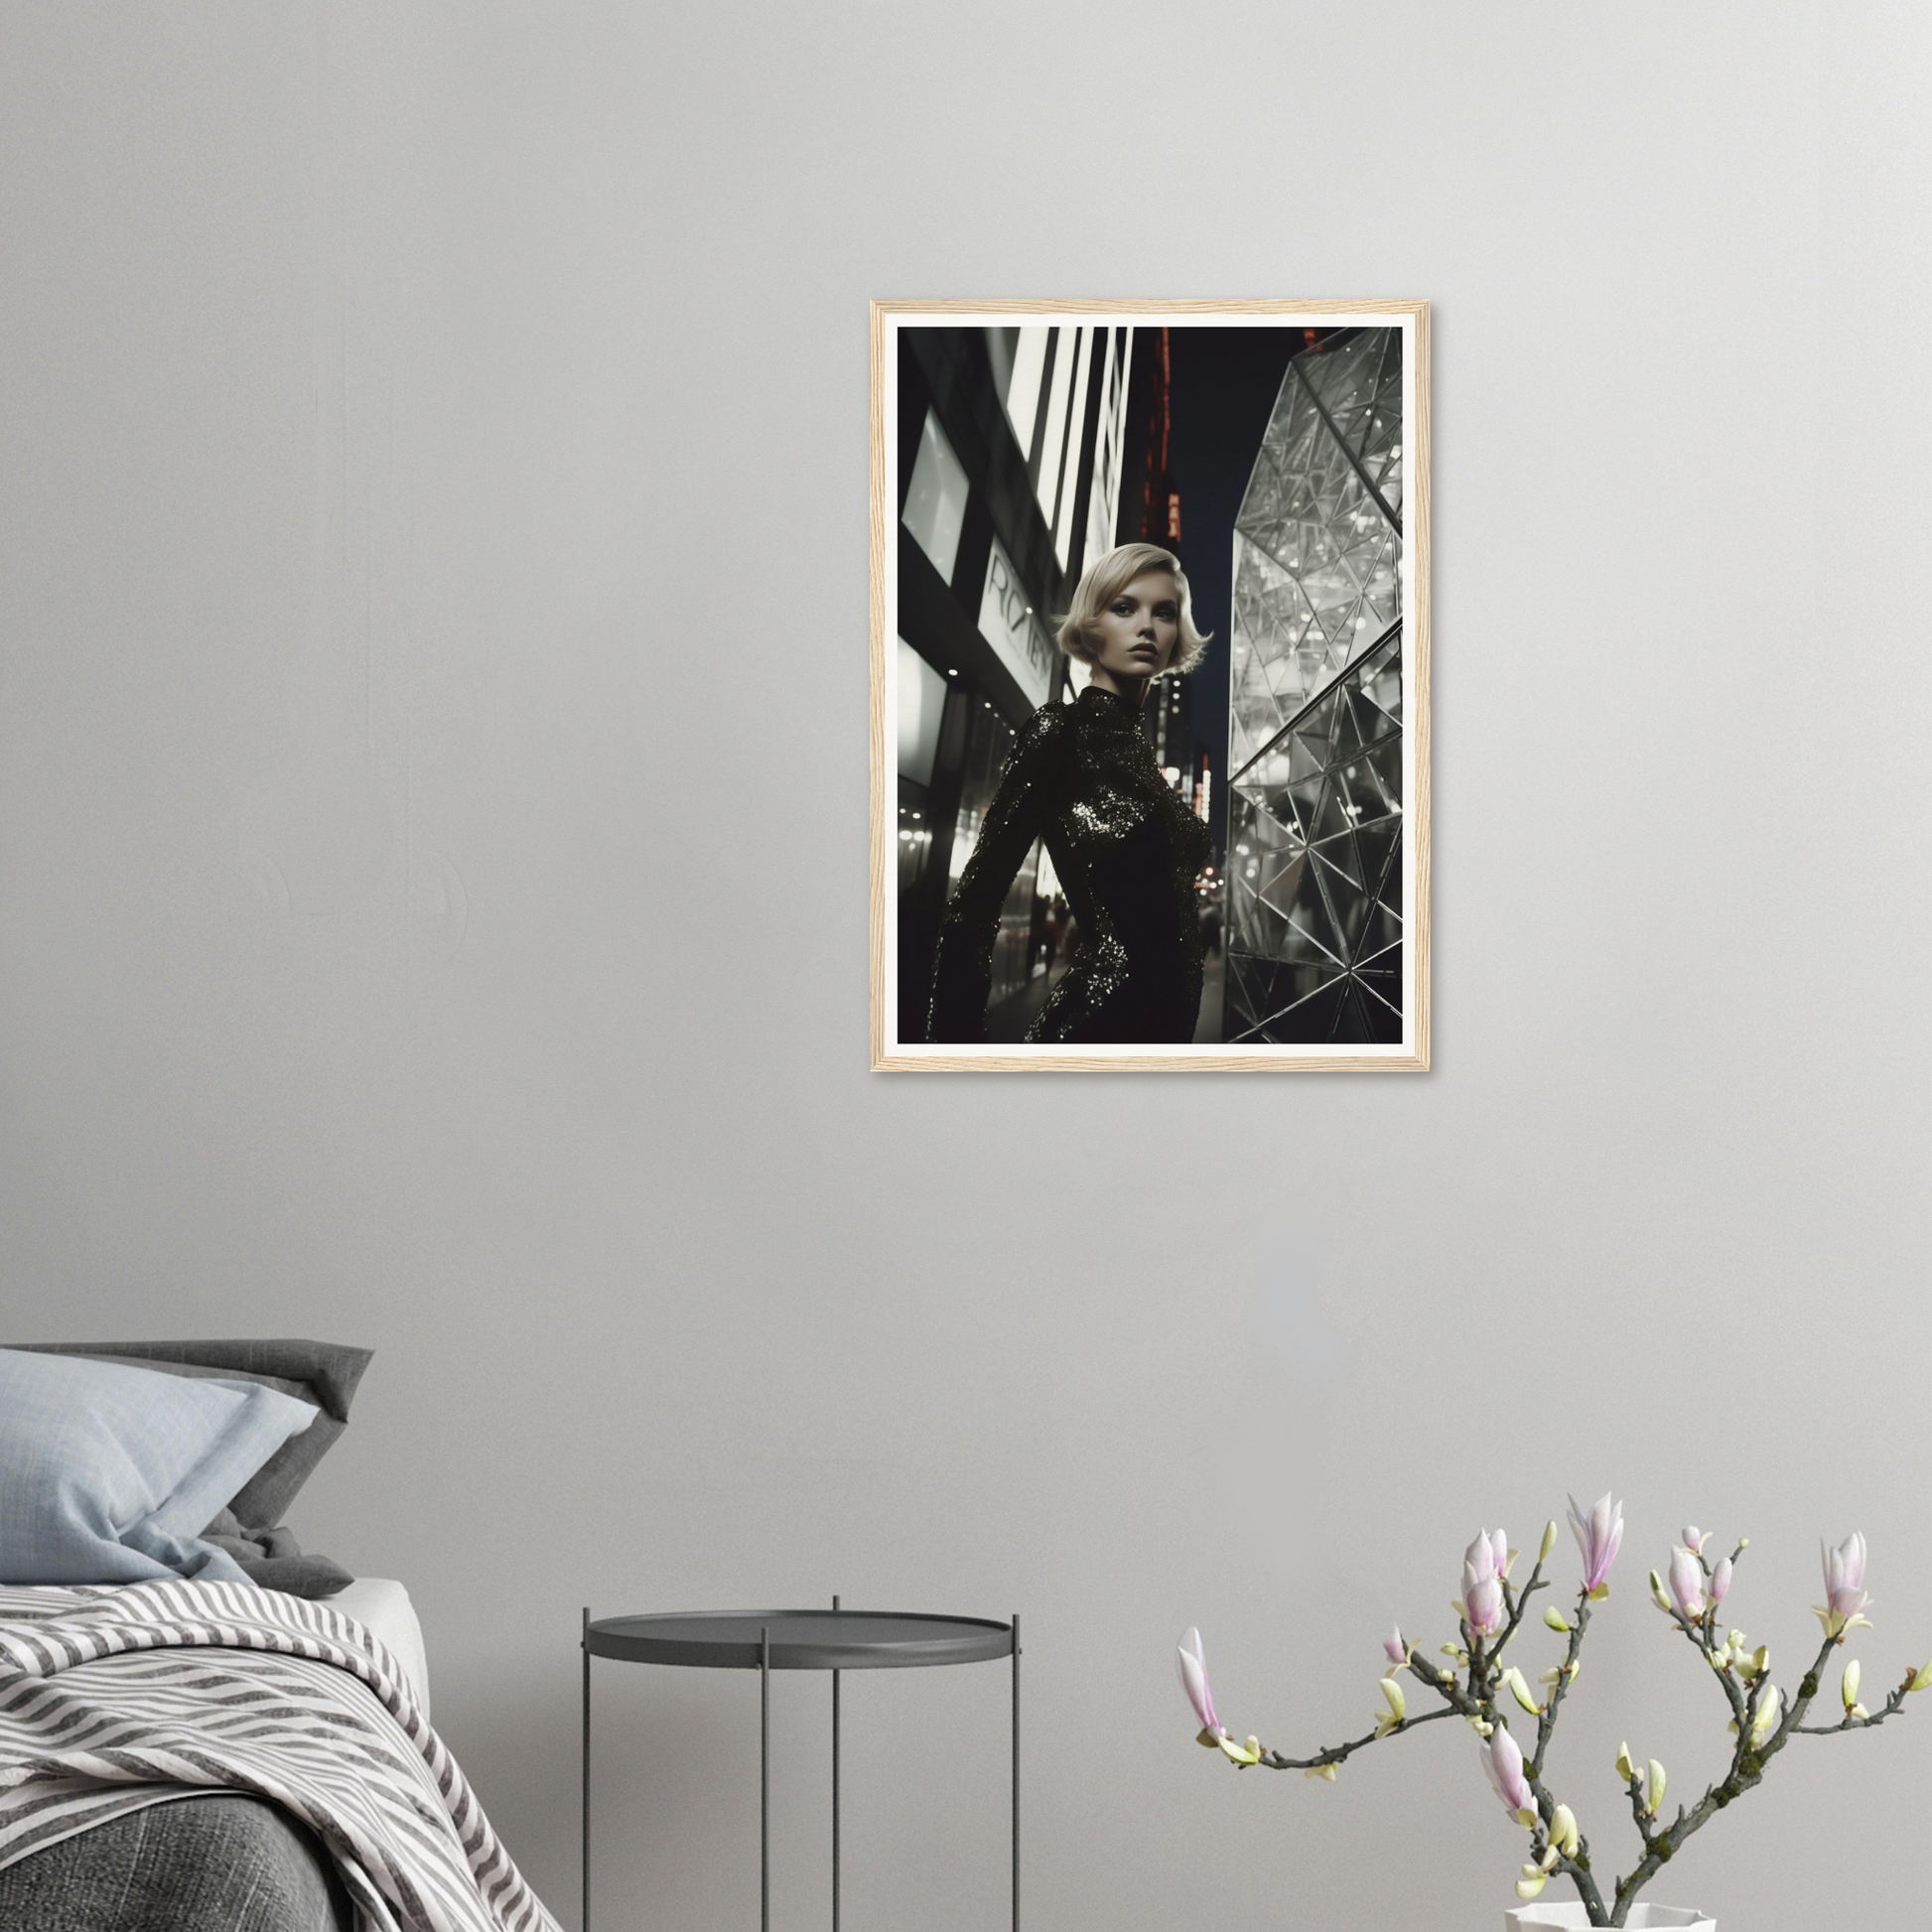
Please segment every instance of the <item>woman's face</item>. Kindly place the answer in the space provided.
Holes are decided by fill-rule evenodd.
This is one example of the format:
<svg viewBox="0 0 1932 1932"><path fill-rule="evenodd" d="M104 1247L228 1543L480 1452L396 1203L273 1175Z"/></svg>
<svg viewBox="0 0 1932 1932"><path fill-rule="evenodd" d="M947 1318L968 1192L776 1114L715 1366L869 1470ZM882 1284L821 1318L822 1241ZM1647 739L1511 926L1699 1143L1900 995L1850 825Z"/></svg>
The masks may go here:
<svg viewBox="0 0 1932 1932"><path fill-rule="evenodd" d="M1108 682L1145 681L1165 671L1173 659L1179 636L1179 604L1177 583L1170 572L1150 569L1133 579L1096 617L1090 633L1095 647L1093 670L1106 673Z"/></svg>

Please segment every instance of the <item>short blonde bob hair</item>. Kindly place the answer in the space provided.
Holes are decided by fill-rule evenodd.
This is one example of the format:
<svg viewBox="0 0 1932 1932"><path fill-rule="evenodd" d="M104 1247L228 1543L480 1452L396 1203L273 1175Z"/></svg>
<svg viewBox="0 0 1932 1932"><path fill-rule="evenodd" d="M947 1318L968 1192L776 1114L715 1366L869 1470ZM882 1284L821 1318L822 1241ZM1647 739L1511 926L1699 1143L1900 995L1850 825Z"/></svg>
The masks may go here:
<svg viewBox="0 0 1932 1932"><path fill-rule="evenodd" d="M1197 665L1212 634L1201 634L1194 625L1188 581L1175 556L1165 548L1142 541L1118 546L1089 564L1081 577L1070 609L1057 631L1058 648L1069 657L1091 662L1097 650L1090 630L1098 617L1135 578L1150 572L1169 574L1175 580L1178 605L1178 634L1174 656L1163 674L1187 674Z"/></svg>

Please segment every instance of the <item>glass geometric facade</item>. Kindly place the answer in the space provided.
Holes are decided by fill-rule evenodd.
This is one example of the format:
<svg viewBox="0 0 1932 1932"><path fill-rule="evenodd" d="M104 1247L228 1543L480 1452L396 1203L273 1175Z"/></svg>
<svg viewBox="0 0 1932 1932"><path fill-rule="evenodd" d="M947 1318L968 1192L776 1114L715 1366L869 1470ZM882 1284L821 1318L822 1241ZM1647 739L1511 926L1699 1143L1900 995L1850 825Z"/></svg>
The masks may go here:
<svg viewBox="0 0 1932 1932"><path fill-rule="evenodd" d="M1229 906L1223 1038L1230 1043L1400 1043L1403 1008L1401 566L1403 475L1401 331L1355 331L1305 350L1290 363L1235 523L1231 639Z"/></svg>

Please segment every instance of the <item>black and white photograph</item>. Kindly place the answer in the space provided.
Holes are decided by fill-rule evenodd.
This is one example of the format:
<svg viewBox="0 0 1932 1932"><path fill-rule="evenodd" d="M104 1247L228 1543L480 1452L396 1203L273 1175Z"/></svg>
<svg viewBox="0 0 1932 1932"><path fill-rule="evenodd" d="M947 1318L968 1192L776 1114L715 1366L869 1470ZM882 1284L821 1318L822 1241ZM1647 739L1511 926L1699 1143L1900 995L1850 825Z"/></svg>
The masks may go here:
<svg viewBox="0 0 1932 1932"><path fill-rule="evenodd" d="M886 1068L1427 1066L1426 481L1427 304L1037 305L1013 309L876 304L875 585L875 1064Z"/></svg>

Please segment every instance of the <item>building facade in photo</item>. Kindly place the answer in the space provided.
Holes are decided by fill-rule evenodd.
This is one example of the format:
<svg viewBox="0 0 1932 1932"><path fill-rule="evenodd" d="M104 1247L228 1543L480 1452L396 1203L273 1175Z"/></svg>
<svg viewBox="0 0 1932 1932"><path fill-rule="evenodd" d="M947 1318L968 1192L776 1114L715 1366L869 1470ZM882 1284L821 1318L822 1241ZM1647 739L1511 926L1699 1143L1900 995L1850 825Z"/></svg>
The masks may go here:
<svg viewBox="0 0 1932 1932"><path fill-rule="evenodd" d="M1228 925L1223 1036L1228 1043L1400 1043L1404 1001L1401 584L1403 486L1402 337L1396 328L1337 332L1291 360L1235 522L1229 746Z"/></svg>
<svg viewBox="0 0 1932 1932"><path fill-rule="evenodd" d="M923 1038L932 956L943 906L964 871L1020 726L1042 704L1065 694L1068 668L1048 630L1052 615L1064 611L1087 559L1112 547L1119 521L1135 331L1130 328L900 329L898 344L897 854L898 1038ZM989 1039L1019 1040L1055 975L1063 931L1049 860L1037 846L1016 879L1002 914L988 1014Z"/></svg>

